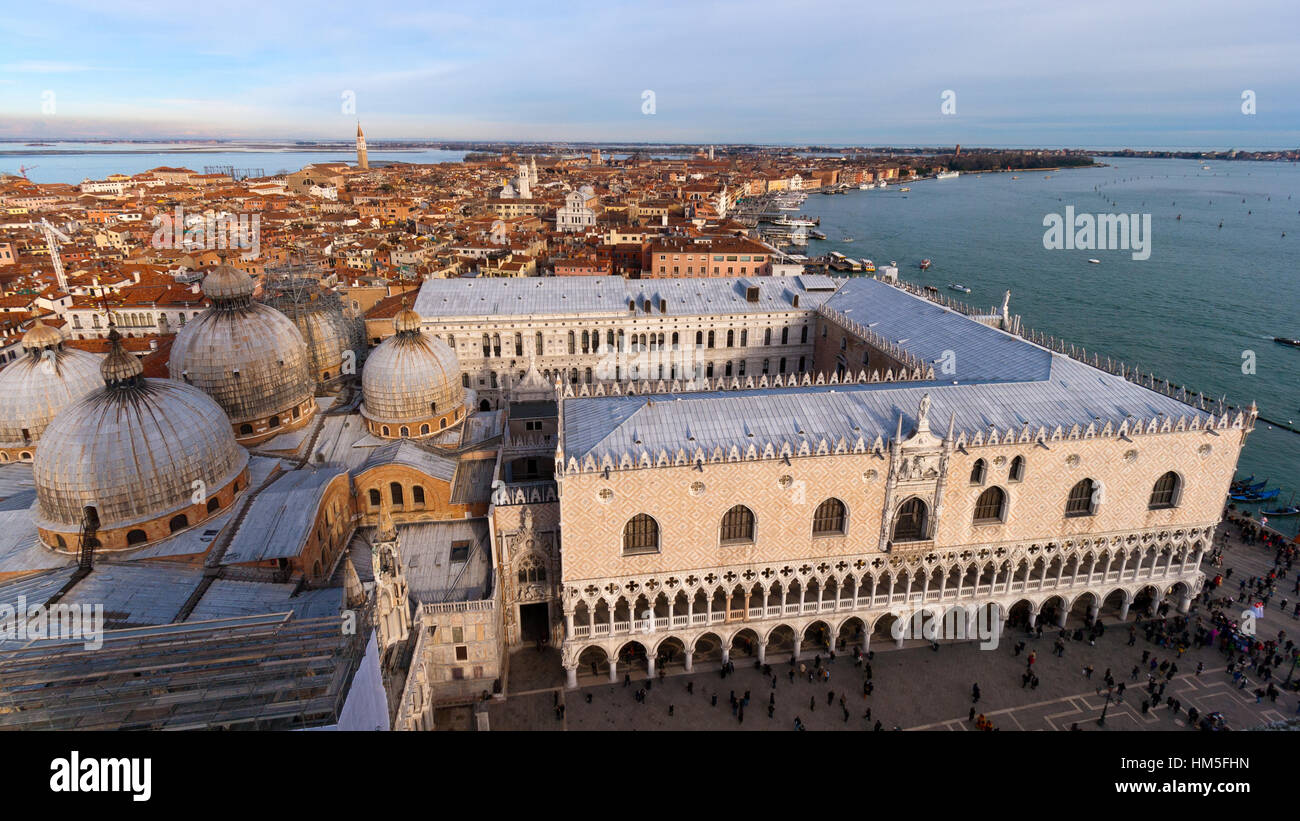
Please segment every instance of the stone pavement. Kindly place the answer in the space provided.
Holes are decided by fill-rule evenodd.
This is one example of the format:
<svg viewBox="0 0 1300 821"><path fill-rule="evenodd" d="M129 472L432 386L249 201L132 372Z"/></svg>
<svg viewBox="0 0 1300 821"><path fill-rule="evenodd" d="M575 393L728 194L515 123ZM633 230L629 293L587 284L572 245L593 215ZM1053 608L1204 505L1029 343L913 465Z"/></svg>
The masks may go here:
<svg viewBox="0 0 1300 821"><path fill-rule="evenodd" d="M805 675L791 682L786 658L772 664L777 686L751 666L751 659L736 659L736 673L723 679L716 668L654 680L643 705L634 700L635 689L646 686L643 672L631 685L601 683L566 692L561 685L523 691L507 681L508 698L489 707L493 730L791 730L796 715L809 730L871 730L879 719L883 729L974 730L969 717L972 684L978 683L982 692L976 708L1004 730L1068 729L1076 721L1082 730L1187 730L1186 709L1193 705L1203 713L1222 711L1231 728L1242 729L1297 715L1297 694L1286 690L1275 703L1255 704L1254 679L1241 691L1223 671L1226 658L1213 648L1189 650L1182 658L1146 642L1140 628L1135 646L1127 647L1127 627L1111 619L1096 646L1069 640L1061 659L1051 652L1058 632L1046 628L1041 640L1010 632L995 650L981 650L976 642L944 644L937 652L925 647L877 650L873 664L874 694L863 698L864 672L846 655L829 665L830 681L809 684ZM1136 683L1129 674L1146 649L1157 659L1175 659L1179 672L1165 690L1182 701L1182 712L1174 716L1164 706L1142 715L1140 708L1147 678L1145 665ZM1233 576L1221 590L1235 592L1238 578L1267 572L1273 553L1230 538L1222 569L1233 568ZM1274 637L1279 629L1300 635L1300 624L1277 608L1283 595L1293 601L1294 576L1283 584L1258 626L1259 636ZM1098 694L1106 668L1128 688L1121 703L1110 703L1104 728L1096 723L1106 702L1105 692ZM1038 689L1021 687L1028 651L1037 650ZM749 689L751 700L742 720L732 714L728 699L733 689L739 699ZM563 721L555 718L553 707L557 699L567 707ZM1024 654L1015 657L1013 647L1021 638L1027 642ZM770 695L776 694L773 718L766 715ZM839 701L842 694L850 714L846 723ZM1210 579L1220 570L1207 564L1203 568ZM1096 670L1089 681L1082 671L1087 664ZM1206 665L1200 677L1193 674L1199 661ZM812 652L801 661L812 669ZM687 682L694 684L694 694L686 693ZM536 650L520 650L512 659Z"/></svg>

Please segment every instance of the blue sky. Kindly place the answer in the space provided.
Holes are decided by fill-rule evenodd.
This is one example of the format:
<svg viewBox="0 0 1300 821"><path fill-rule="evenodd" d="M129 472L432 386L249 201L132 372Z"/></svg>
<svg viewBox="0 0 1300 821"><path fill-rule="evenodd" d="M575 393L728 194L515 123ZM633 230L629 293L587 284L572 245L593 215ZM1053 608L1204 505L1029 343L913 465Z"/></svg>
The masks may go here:
<svg viewBox="0 0 1300 821"><path fill-rule="evenodd" d="M899 144L1040 145L1275 148L1300 146L1300 2L1263 0L1171 3L1099 0L1076 4L954 0L900 3L702 2L562 2L545 3L231 2L190 4L147 0L18 0L0 18L0 137L92 137L349 138L359 116L372 141L386 138ZM940 113L944 90L956 93L956 114ZM1257 114L1243 115L1241 94L1254 90ZM642 94L655 92L655 113L642 114ZM356 115L342 110L345 91L355 93Z"/></svg>

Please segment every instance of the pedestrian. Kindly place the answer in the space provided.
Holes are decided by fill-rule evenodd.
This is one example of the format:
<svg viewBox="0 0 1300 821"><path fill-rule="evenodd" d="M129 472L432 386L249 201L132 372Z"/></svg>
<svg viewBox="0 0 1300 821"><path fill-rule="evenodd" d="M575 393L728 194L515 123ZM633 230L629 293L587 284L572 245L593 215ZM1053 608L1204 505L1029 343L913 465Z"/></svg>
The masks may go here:
<svg viewBox="0 0 1300 821"><path fill-rule="evenodd" d="M969 716L967 720L974 721L976 714L976 709L972 706L969 711Z"/></svg>
<svg viewBox="0 0 1300 821"><path fill-rule="evenodd" d="M1082 668L1086 678L1090 680L1091 676L1094 671L1094 668L1091 664Z"/></svg>
<svg viewBox="0 0 1300 821"><path fill-rule="evenodd" d="M827 696L827 705L829 706L833 704L834 696L834 691L828 691Z"/></svg>
<svg viewBox="0 0 1300 821"><path fill-rule="evenodd" d="M816 701L815 697L810 697L810 711L815 711L815 705Z"/></svg>
<svg viewBox="0 0 1300 821"><path fill-rule="evenodd" d="M624 682L624 686L625 688L630 686L630 674L625 673Z"/></svg>
<svg viewBox="0 0 1300 821"><path fill-rule="evenodd" d="M767 708L769 719L772 719L774 714L774 706L770 703Z"/></svg>
<svg viewBox="0 0 1300 821"><path fill-rule="evenodd" d="M586 695L586 703L591 704L593 699L593 697L592 693L588 692Z"/></svg>
<svg viewBox="0 0 1300 821"><path fill-rule="evenodd" d="M675 705L674 704L670 704L668 710L668 714L671 718L674 714Z"/></svg>
<svg viewBox="0 0 1300 821"><path fill-rule="evenodd" d="M1204 669L1204 661L1199 662L1195 671L1195 675L1199 677Z"/></svg>
<svg viewBox="0 0 1300 821"><path fill-rule="evenodd" d="M712 695L711 702L711 706L716 708L717 704L717 694L716 692Z"/></svg>
<svg viewBox="0 0 1300 821"><path fill-rule="evenodd" d="M775 695L773 691L772 693L770 693L769 703L770 705L774 705L775 701Z"/></svg>
<svg viewBox="0 0 1300 821"><path fill-rule="evenodd" d="M980 689L978 683L974 683L972 687L972 693L973 703L978 703L981 694Z"/></svg>

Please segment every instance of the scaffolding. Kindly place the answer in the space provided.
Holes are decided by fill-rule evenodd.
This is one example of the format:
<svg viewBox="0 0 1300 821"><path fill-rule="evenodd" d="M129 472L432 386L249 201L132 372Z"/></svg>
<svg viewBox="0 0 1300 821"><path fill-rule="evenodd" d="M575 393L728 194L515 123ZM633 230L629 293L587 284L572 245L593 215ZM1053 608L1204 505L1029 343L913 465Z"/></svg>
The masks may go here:
<svg viewBox="0 0 1300 821"><path fill-rule="evenodd" d="M265 172L263 168L237 168L231 165L217 165L213 166L204 166L204 173L207 175L218 174L230 177L232 181L237 182L245 179L254 178L261 178L266 176Z"/></svg>

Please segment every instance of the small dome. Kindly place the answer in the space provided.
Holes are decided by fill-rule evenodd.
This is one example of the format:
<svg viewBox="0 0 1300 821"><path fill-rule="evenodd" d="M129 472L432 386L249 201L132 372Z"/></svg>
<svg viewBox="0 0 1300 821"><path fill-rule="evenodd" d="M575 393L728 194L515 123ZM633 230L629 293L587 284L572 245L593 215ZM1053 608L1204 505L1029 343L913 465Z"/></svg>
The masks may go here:
<svg viewBox="0 0 1300 821"><path fill-rule="evenodd" d="M29 351L60 346L64 340L62 332L58 329L47 325L38 319L24 336L22 340L22 347Z"/></svg>
<svg viewBox="0 0 1300 821"><path fill-rule="evenodd" d="M247 466L248 454L236 444L228 421L219 406L199 389L170 380L145 379L122 358L134 359L122 349L113 332L113 349L104 364L105 385L62 410L46 429L44 441L36 453L33 471L38 503L37 526L69 534L79 531L86 506L95 506L101 531L157 519L192 506L197 481L211 494L232 481Z"/></svg>
<svg viewBox="0 0 1300 821"><path fill-rule="evenodd" d="M23 344L28 353L10 364L0 372L0 446L29 446L39 440L46 428L60 410L102 386L100 356L80 350L63 348L61 331L38 322L24 337Z"/></svg>
<svg viewBox="0 0 1300 821"><path fill-rule="evenodd" d="M402 299L403 308L395 315L394 322L395 331L399 333L413 331L418 332L421 328L422 321L420 315L413 310L406 307L406 300Z"/></svg>
<svg viewBox="0 0 1300 821"><path fill-rule="evenodd" d="M464 396L458 359L448 345L419 331L419 316L412 311L403 311L397 316L409 324L414 316L415 328L404 328L395 320L401 330L374 349L367 358L362 375L364 405L363 414L376 421L398 423L415 422L450 413L462 405Z"/></svg>
<svg viewBox="0 0 1300 821"><path fill-rule="evenodd" d="M226 264L222 264L213 268L205 277L202 284L203 291L207 297L215 302L230 300L237 300L251 297L255 289L255 284L250 276L246 273Z"/></svg>
<svg viewBox="0 0 1300 821"><path fill-rule="evenodd" d="M125 383L143 374L143 366L139 359L126 351L120 344L120 335L115 329L110 332L109 339L113 343L109 354L100 365L101 376L104 383L111 386L120 383Z"/></svg>

